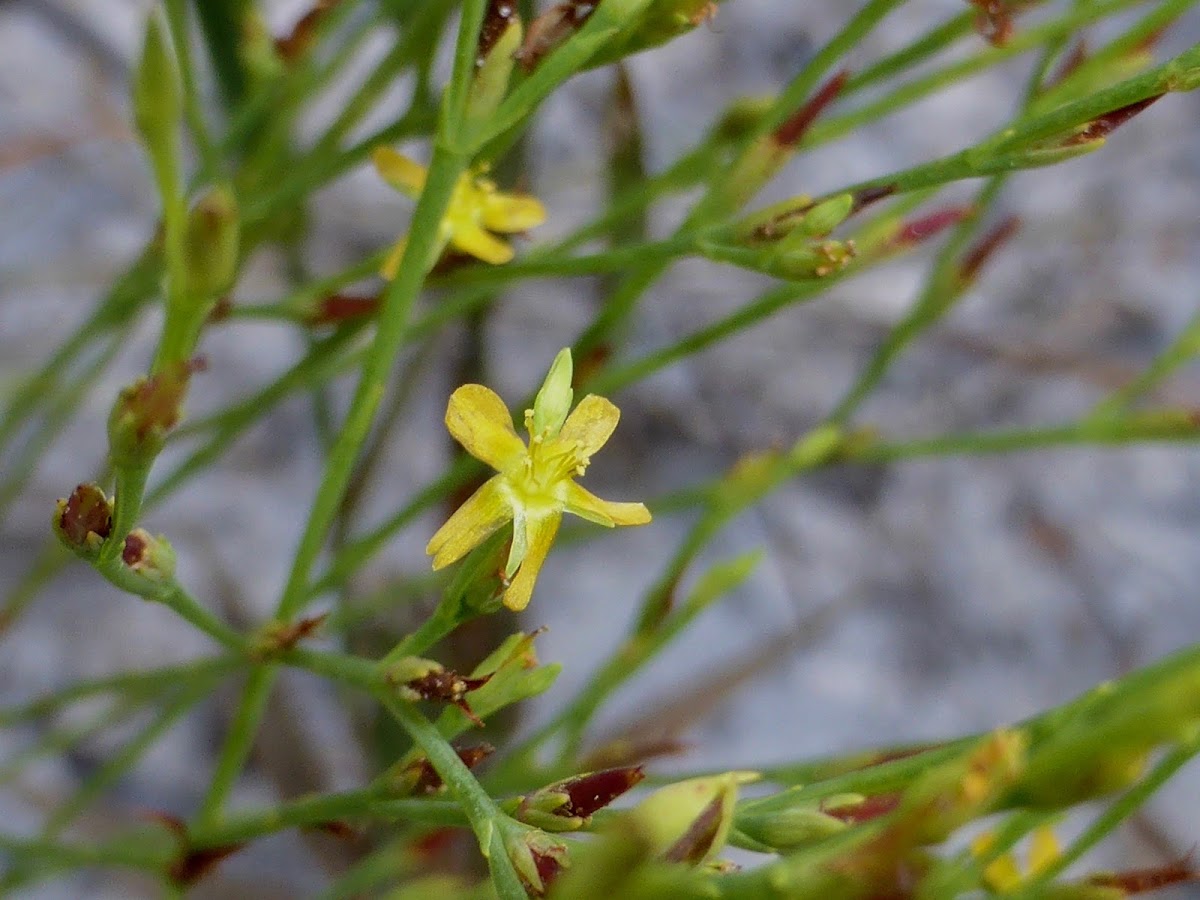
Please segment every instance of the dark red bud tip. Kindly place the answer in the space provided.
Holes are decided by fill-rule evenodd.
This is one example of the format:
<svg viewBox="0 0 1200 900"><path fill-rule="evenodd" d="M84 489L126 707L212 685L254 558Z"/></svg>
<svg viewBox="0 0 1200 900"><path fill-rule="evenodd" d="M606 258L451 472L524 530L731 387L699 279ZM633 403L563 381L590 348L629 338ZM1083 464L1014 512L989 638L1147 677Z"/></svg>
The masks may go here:
<svg viewBox="0 0 1200 900"><path fill-rule="evenodd" d="M1056 86L1064 81L1078 69L1088 58L1088 50L1086 41L1081 38L1072 45L1070 50L1064 57L1056 72L1046 80L1043 90Z"/></svg>
<svg viewBox="0 0 1200 900"><path fill-rule="evenodd" d="M542 59L558 47L577 30L583 26L597 7L599 0L564 0L540 15L530 23L522 46L513 56L526 73L533 71Z"/></svg>
<svg viewBox="0 0 1200 900"><path fill-rule="evenodd" d="M296 622L281 627L271 633L272 646L279 651L289 650L293 648L302 640L306 639L316 633L328 618L329 612L303 618Z"/></svg>
<svg viewBox="0 0 1200 900"><path fill-rule="evenodd" d="M1096 118L1084 125L1063 142L1062 146L1066 147L1089 143L1104 138L1160 99L1165 94L1158 94L1117 109Z"/></svg>
<svg viewBox="0 0 1200 900"><path fill-rule="evenodd" d="M341 0L318 0L311 9L301 16L289 34L276 40L276 49L282 59L290 63L302 56L311 48L316 36L316 31L322 20Z"/></svg>
<svg viewBox="0 0 1200 900"><path fill-rule="evenodd" d="M969 0L979 10L976 20L976 31L987 41L994 46L1004 46L1011 38L1013 31L1013 3L1008 0Z"/></svg>
<svg viewBox="0 0 1200 900"><path fill-rule="evenodd" d="M427 794L435 792L442 787L442 780L427 759L422 756L414 765L417 770L417 779L411 791L415 794ZM495 752L495 747L487 743L482 743L474 746L462 748L455 748L456 754L468 769L473 769Z"/></svg>
<svg viewBox="0 0 1200 900"><path fill-rule="evenodd" d="M148 547L148 543L144 535L135 531L126 536L122 551L122 560L125 565L132 568L144 560Z"/></svg>
<svg viewBox="0 0 1200 900"><path fill-rule="evenodd" d="M558 876L563 868L562 861L558 856L532 849L531 854L539 877L543 885L543 893L554 881Z"/></svg>
<svg viewBox="0 0 1200 900"><path fill-rule="evenodd" d="M899 792L871 796L860 802L842 806L826 807L823 803L820 808L820 812L850 825L854 825L880 817L897 809L903 795Z"/></svg>
<svg viewBox="0 0 1200 900"><path fill-rule="evenodd" d="M994 255L997 251L1015 235L1021 226L1021 219L1015 215L1007 217L988 232L965 254L961 263L959 277L961 282L968 283L974 281L983 267Z"/></svg>
<svg viewBox="0 0 1200 900"><path fill-rule="evenodd" d="M783 147L793 147L800 141L816 119L839 95L847 82L850 74L848 70L842 70L835 75L819 88L815 94L799 109L776 129L773 136L776 143Z"/></svg>
<svg viewBox="0 0 1200 900"><path fill-rule="evenodd" d="M895 194L897 187L894 183L866 188L853 194L853 200L850 214L854 215L869 206Z"/></svg>
<svg viewBox="0 0 1200 900"><path fill-rule="evenodd" d="M717 797L708 804L683 835L663 853L663 861L697 864L707 856L719 833L724 809L723 798Z"/></svg>
<svg viewBox="0 0 1200 900"><path fill-rule="evenodd" d="M917 244L930 239L942 231L957 224L975 213L974 207L965 207L951 207L936 211L925 216L905 222L892 240L893 245L907 246Z"/></svg>
<svg viewBox="0 0 1200 900"><path fill-rule="evenodd" d="M231 316L233 309L233 303L231 298L228 294L220 296L213 306L207 319L207 324L217 324L225 321Z"/></svg>
<svg viewBox="0 0 1200 900"><path fill-rule="evenodd" d="M173 882L181 887L193 885L215 868L224 859L242 849L243 842L206 849L190 851L179 858L168 868L168 873Z"/></svg>
<svg viewBox="0 0 1200 900"><path fill-rule="evenodd" d="M160 811L147 811L145 817L162 825L170 831L176 839L180 848L180 854L168 868L167 873L170 878L177 886L185 887L195 884L225 858L242 849L244 842L196 850L191 847L186 825L181 819L172 814Z"/></svg>
<svg viewBox="0 0 1200 900"><path fill-rule="evenodd" d="M81 547L86 546L89 533L104 539L111 533L112 516L112 507L102 490L94 484L79 484L63 505L58 524L61 534L72 546Z"/></svg>
<svg viewBox="0 0 1200 900"><path fill-rule="evenodd" d="M378 310L380 303L380 296L355 296L340 294L335 294L321 298L316 308L307 319L309 326L337 324L354 319L374 315Z"/></svg>
<svg viewBox="0 0 1200 900"><path fill-rule="evenodd" d="M119 400L121 414L130 418L139 440L145 440L153 433L165 434L177 425L181 413L181 406L192 375L207 369L207 361L202 356L167 366L156 374L138 381L123 391Z"/></svg>
<svg viewBox="0 0 1200 900"><path fill-rule="evenodd" d="M1086 880L1088 884L1096 887L1115 888L1131 895L1155 891L1171 885L1200 881L1200 874L1191 867L1190 854L1179 861L1159 867L1093 875Z"/></svg>
<svg viewBox="0 0 1200 900"><path fill-rule="evenodd" d="M346 822L342 820L332 820L314 825L313 829L340 839L349 840L353 840L361 837L361 833Z"/></svg>
<svg viewBox="0 0 1200 900"><path fill-rule="evenodd" d="M518 16L515 0L489 0L488 8L485 13L480 33L478 45L477 65L481 65L510 24Z"/></svg>
<svg viewBox="0 0 1200 900"><path fill-rule="evenodd" d="M645 775L642 765L604 770L564 781L556 787L568 795L569 800L553 813L566 817L586 818L604 807L642 781Z"/></svg>

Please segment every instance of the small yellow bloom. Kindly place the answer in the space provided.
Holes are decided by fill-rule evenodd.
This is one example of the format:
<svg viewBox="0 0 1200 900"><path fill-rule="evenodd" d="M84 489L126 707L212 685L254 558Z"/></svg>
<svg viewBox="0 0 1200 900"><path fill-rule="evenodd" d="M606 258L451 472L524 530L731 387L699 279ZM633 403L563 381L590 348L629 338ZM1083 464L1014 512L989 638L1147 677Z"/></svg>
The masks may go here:
<svg viewBox="0 0 1200 900"><path fill-rule="evenodd" d="M484 177L484 169L462 174L456 184L440 227L441 249L447 245L491 264L505 264L515 256L512 247L495 235L523 232L542 223L546 216L545 209L537 199L529 195L501 192L491 180ZM373 162L380 176L394 188L416 199L424 188L427 172L426 168L389 147L379 146L372 153ZM381 274L390 280L395 276L406 246L406 236L401 236L391 250L381 269Z"/></svg>
<svg viewBox="0 0 1200 900"><path fill-rule="evenodd" d="M570 351L565 349L558 354L532 408L524 413L525 427L530 436L528 447L516 433L510 412L499 396L483 385L470 384L457 388L450 398L445 419L449 431L470 454L499 472L480 487L433 536L425 551L433 557L433 569L440 569L457 561L509 521L513 521L513 537L505 573L509 581L503 601L510 609L521 610L528 604L539 571L547 555L565 511L608 527L649 523L651 516L644 504L603 501L575 483L574 479L583 475L592 455L606 443L619 421L619 410L608 399L588 394L570 414L572 367Z"/></svg>
<svg viewBox="0 0 1200 900"><path fill-rule="evenodd" d="M1045 825L1033 830L1027 854L1027 871L1023 873L1013 853L1006 853L996 858L984 869L983 878L985 885L993 892L999 894L1012 893L1026 880L1043 872L1061 855L1061 849L1053 829ZM992 832L985 832L977 837L971 844L972 853L977 856L985 854L994 843L995 837Z"/></svg>

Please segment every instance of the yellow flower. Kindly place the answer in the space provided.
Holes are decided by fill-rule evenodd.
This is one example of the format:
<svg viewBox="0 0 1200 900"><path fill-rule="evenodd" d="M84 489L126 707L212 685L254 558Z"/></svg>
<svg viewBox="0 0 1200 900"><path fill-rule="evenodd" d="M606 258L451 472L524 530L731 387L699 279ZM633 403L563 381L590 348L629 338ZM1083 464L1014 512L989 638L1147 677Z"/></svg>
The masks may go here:
<svg viewBox="0 0 1200 900"><path fill-rule="evenodd" d="M1006 853L999 856L986 866L983 875L984 884L994 893L1003 894L1013 892L1026 880L1041 873L1061 856L1061 849L1053 829L1045 825L1033 830L1027 855L1027 870L1024 874L1012 853ZM985 832L973 840L971 850L976 857L985 854L994 843L995 837L992 832Z"/></svg>
<svg viewBox="0 0 1200 900"><path fill-rule="evenodd" d="M583 475L592 455L606 443L619 421L619 410L608 399L588 394L568 416L573 399L571 354L566 348L558 354L531 409L524 412L525 427L530 436L528 447L516 433L510 412L499 396L483 385L470 384L457 388L450 398L445 419L449 431L470 454L499 472L480 487L433 536L425 551L433 557L433 569L440 569L457 561L509 521L513 521L513 538L504 576L509 580L503 601L510 609L521 610L528 604L539 571L547 555L565 511L608 527L649 523L651 516L644 504L603 501L574 482Z"/></svg>
<svg viewBox="0 0 1200 900"><path fill-rule="evenodd" d="M442 249L447 245L491 264L506 264L515 256L512 246L494 235L522 232L545 221L545 209L537 199L528 195L502 192L480 169L462 174L456 184L440 227L440 238ZM427 172L426 168L389 147L379 146L373 152L373 162L380 176L394 188L416 199L424 188ZM406 236L401 236L389 253L381 269L381 274L390 280L395 276L406 246Z"/></svg>

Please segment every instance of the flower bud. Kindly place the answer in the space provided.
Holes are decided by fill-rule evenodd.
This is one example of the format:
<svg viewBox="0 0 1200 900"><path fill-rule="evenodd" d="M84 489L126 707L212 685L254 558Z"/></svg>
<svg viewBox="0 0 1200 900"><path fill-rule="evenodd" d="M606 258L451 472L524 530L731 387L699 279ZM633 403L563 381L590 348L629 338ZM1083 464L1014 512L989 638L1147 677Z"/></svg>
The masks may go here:
<svg viewBox="0 0 1200 900"><path fill-rule="evenodd" d="M531 440L543 436L549 438L558 434L570 410L573 400L572 382L573 368L571 352L569 348L565 348L557 354L535 399L532 414L530 430Z"/></svg>
<svg viewBox="0 0 1200 900"><path fill-rule="evenodd" d="M516 6L516 0L491 0L486 11L480 35L475 75L469 90L465 116L468 123L486 120L499 106L507 91L517 52L521 45L524 31Z"/></svg>
<svg viewBox="0 0 1200 900"><path fill-rule="evenodd" d="M717 776L692 779L676 783L658 790L631 811L630 820L638 830L648 838L653 854L667 861L685 863L697 866L710 861L724 847L734 816L738 785L756 781L760 776L755 772L736 771Z"/></svg>
<svg viewBox="0 0 1200 900"><path fill-rule="evenodd" d="M132 100L135 123L156 166L174 163L178 140L178 129L182 114L182 94L175 60L159 18L153 15L148 19L142 53L135 75L132 90Z"/></svg>
<svg viewBox="0 0 1200 900"><path fill-rule="evenodd" d="M774 850L793 850L818 842L848 827L846 823L821 811L817 803L766 812L735 816L734 826L739 832L756 842Z"/></svg>
<svg viewBox="0 0 1200 900"><path fill-rule="evenodd" d="M140 378L120 392L111 412L108 423L110 458L115 466L136 466L148 464L161 449L168 434L179 422L191 374L202 366L198 361L186 361L166 365L154 375Z"/></svg>
<svg viewBox="0 0 1200 900"><path fill-rule="evenodd" d="M538 790L518 799L512 812L517 819L548 831L572 831L586 826L594 812L604 807L644 779L644 769L639 766L612 769L575 776Z"/></svg>
<svg viewBox="0 0 1200 900"><path fill-rule="evenodd" d="M170 581L175 574L176 556L172 546L163 535L153 536L143 528L136 528L126 536L122 551L122 560L127 567L141 576L156 581Z"/></svg>
<svg viewBox="0 0 1200 900"><path fill-rule="evenodd" d="M490 675L477 678L465 678L434 661L413 657L406 657L389 666L385 677L388 682L399 687L401 696L412 702L423 700L454 704L478 726L482 728L483 722L473 712L465 699L466 694L481 687L490 680Z"/></svg>
<svg viewBox="0 0 1200 900"><path fill-rule="evenodd" d="M184 241L188 299L190 303L205 304L229 289L235 276L238 261L240 229L236 199L228 186L222 185L210 189L191 210L186 225ZM208 315L207 305L204 314Z"/></svg>
<svg viewBox="0 0 1200 900"><path fill-rule="evenodd" d="M52 522L53 530L62 543L74 552L90 555L97 552L111 532L113 505L99 486L92 484L79 484L69 497L58 500Z"/></svg>
<svg viewBox="0 0 1200 900"><path fill-rule="evenodd" d="M424 754L408 755L384 774L381 780L387 784L390 792L400 796L433 794L441 790L443 786L442 779ZM485 742L471 747L455 748L455 752L466 767L472 770L495 752L495 747Z"/></svg>
<svg viewBox="0 0 1200 900"><path fill-rule="evenodd" d="M569 865L568 848L563 842L541 831L521 826L505 828L504 844L515 869L528 890L535 896L541 897L563 869Z"/></svg>

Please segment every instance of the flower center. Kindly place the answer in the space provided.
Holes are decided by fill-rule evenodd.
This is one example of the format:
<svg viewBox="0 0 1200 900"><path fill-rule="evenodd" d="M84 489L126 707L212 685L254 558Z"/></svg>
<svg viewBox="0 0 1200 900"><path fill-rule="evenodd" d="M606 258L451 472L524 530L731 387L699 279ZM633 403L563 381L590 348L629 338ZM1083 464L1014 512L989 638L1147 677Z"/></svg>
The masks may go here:
<svg viewBox="0 0 1200 900"><path fill-rule="evenodd" d="M533 410L525 410L525 426L530 436L528 451L523 461L523 469L519 476L523 489L538 495L550 495L558 484L583 475L590 461L589 457L581 453L578 441L561 439L548 428L536 433L532 430Z"/></svg>

